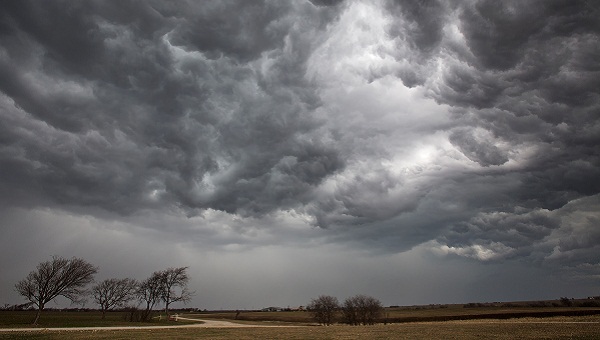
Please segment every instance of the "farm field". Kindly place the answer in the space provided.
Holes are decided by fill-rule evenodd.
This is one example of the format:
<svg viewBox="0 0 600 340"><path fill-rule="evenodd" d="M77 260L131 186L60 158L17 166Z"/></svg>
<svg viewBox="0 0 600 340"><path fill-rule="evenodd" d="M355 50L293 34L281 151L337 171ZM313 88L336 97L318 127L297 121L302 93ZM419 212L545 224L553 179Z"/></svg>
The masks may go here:
<svg viewBox="0 0 600 340"><path fill-rule="evenodd" d="M273 328L258 327L254 328L196 328L141 330L75 331L44 332L28 333L23 332L11 333L0 333L0 339L21 339L25 337L31 339L121 339L146 339L150 338L171 339L194 339L198 338L217 339L388 339L413 339L417 338L438 339L543 339L598 339L600 335L600 316L588 317L557 317L541 319L533 318L502 320L480 320L433 322L422 322L368 326L350 326L344 325L326 326L308 326Z"/></svg>
<svg viewBox="0 0 600 340"><path fill-rule="evenodd" d="M503 319L519 317L528 317L577 316L600 314L600 307L533 307L525 303L507 306L503 304L470 308L466 308L463 304L401 307L395 308L385 308L382 321L387 323L461 320L476 319ZM303 323L313 323L310 313L305 311L287 311L273 312L241 311L237 316L237 321L269 321ZM207 312L189 315L199 318L236 320L237 311L228 311L226 312ZM341 322L341 315L338 314L337 322Z"/></svg>
<svg viewBox="0 0 600 340"><path fill-rule="evenodd" d="M67 312L59 311L43 311L39 321L39 326L44 328L61 327L92 327L125 326L145 326L172 325L176 322L165 320L164 315L160 321L156 319L151 322L131 322L124 320L125 312L108 312L105 319L101 319L101 312L96 311L76 312L71 311ZM0 328L27 328L32 327L31 323L35 316L35 311L0 311Z"/></svg>
<svg viewBox="0 0 600 340"><path fill-rule="evenodd" d="M443 307L434 306L386 308L384 316L399 323L378 324L374 326L352 326L340 324L328 327L315 325L308 312L301 311L263 312L242 311L235 322L257 325L251 328L197 328L122 330L82 330L27 332L23 331L11 332L0 332L0 339L123 339L145 339L149 338L172 339L194 339L198 338L219 339L411 339L419 338L438 339L538 339L542 338L595 339L600 338L600 314L597 308L566 307L492 307L465 308L461 305L451 305ZM185 323L164 320L142 323L123 321L123 312L109 312L103 321L99 312L69 312L47 311L42 314L41 328L62 327L166 326L181 325ZM22 312L0 312L0 328L28 328L35 312L24 311ZM527 315L532 313L538 313L547 317L532 317L439 321L444 318L453 317L469 318L484 315ZM185 317L204 319L235 319L236 312L223 312L219 313L185 313ZM546 316L554 312L569 313L597 313L594 315L564 316ZM260 326L291 325L296 326L271 328ZM426 322L409 321L415 319L431 320Z"/></svg>
<svg viewBox="0 0 600 340"><path fill-rule="evenodd" d="M505 319L531 317L542 318L557 316L577 316L600 315L600 307L531 307L526 304L518 305L513 304L509 306L503 305L468 308L461 304L455 305L438 305L385 308L382 316L381 323L425 322L480 319ZM115 326L148 326L180 324L188 321L181 320L177 323L167 320L163 313L159 320L160 312L155 312L153 321L145 322L130 322L125 320L125 311L107 312L106 318L102 320L100 311L56 311L50 310L43 312L39 323L41 327L92 327ZM300 325L315 325L311 313L304 311L279 311L275 312L255 311L243 311L200 312L180 314L190 318L205 319L228 320L243 323L249 323L264 322L285 324L292 323ZM35 315L35 311L0 311L0 328L25 328L30 327ZM336 322L342 323L341 313L337 314Z"/></svg>

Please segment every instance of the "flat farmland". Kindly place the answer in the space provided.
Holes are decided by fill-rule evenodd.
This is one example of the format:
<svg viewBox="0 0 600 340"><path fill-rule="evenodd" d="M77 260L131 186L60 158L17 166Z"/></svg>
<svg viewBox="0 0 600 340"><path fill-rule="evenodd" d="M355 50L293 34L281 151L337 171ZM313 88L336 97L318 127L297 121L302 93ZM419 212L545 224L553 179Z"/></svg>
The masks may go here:
<svg viewBox="0 0 600 340"><path fill-rule="evenodd" d="M175 322L166 320L163 316L161 320L155 319L149 322L131 322L124 320L125 312L107 312L104 320L100 311L93 311L43 311L39 321L39 326L44 328L61 327L98 327L121 326L147 326L170 325L176 324ZM0 311L0 328L27 328L32 327L31 323L35 316L35 311Z"/></svg>
<svg viewBox="0 0 600 340"><path fill-rule="evenodd" d="M502 306L487 306L471 308L466 308L462 305L446 305L424 306L389 308L385 308L381 318L383 323L423 322L480 319L504 319L529 317L580 316L600 314L600 307L533 307L525 305L515 305L510 307ZM276 312L242 311L238 313L233 311L225 312L209 312L193 314L196 318L215 319L222 319L253 322L260 321L287 322L309 324L315 322L308 311L280 311ZM342 323L341 313L338 313L335 321Z"/></svg>
<svg viewBox="0 0 600 340"><path fill-rule="evenodd" d="M479 320L432 322L421 322L367 326L350 326L346 325L324 326L307 326L272 328L261 327L249 328L195 328L140 330L73 331L0 333L0 339L65 339L146 339L150 338L171 339L258 339L361 339L474 339L596 339L600 338L600 316L587 316L585 317L565 317L512 319L508 320Z"/></svg>
<svg viewBox="0 0 600 340"><path fill-rule="evenodd" d="M460 305L450 305L442 307L418 307L386 308L384 315L388 320L396 320L396 323L383 323L372 326L353 326L338 324L331 326L317 326L310 317L310 313L303 311L273 312L259 312L241 311L235 321L236 312L204 313L186 313L181 316L198 319L222 319L255 326L244 328L223 327L217 328L133 329L121 329L81 330L74 327L100 327L165 326L184 325L184 322L158 321L143 323L131 323L123 320L123 312L110 312L103 321L98 312L67 312L47 311L42 313L41 328L70 327L75 329L55 331L46 330L34 331L0 332L0 339L128 339L146 339L150 338L171 339L254 339L258 338L267 339L413 339L417 338L446 339L600 339L600 311L596 308L566 307L491 307L465 308ZM29 328L35 312L0 312L0 328ZM550 316L555 313L591 315ZM531 314L541 315L545 317L522 317ZM292 327L266 327L264 326L284 325ZM472 320L452 320L456 318L463 318Z"/></svg>

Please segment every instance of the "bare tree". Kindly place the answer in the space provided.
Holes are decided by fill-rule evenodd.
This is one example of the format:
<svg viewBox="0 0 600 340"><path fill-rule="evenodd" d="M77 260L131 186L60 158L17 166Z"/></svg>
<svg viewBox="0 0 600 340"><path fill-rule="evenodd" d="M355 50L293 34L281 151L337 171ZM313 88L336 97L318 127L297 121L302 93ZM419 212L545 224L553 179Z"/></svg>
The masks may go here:
<svg viewBox="0 0 600 340"><path fill-rule="evenodd" d="M345 322L351 325L357 325L359 324L358 317L358 308L355 303L354 298L347 298L344 302L342 306L342 311Z"/></svg>
<svg viewBox="0 0 600 340"><path fill-rule="evenodd" d="M376 322L381 316L383 309L380 301L373 297L362 295L356 295L356 296L346 299L342 307L344 317L347 323L354 325L371 325L376 323Z"/></svg>
<svg viewBox="0 0 600 340"><path fill-rule="evenodd" d="M26 278L18 282L15 286L18 293L23 296L35 305L38 309L33 324L37 324L41 313L47 303L60 296L67 298L73 303L80 302L86 292L84 287L93 282L94 276L97 272L97 268L84 260L78 258L66 259L61 257L53 256L52 260L40 263L35 271L30 272Z"/></svg>
<svg viewBox="0 0 600 340"><path fill-rule="evenodd" d="M370 296L366 296L362 302L361 308L363 311L361 314L361 320L363 324L367 324L372 325L379 321L383 313L383 307L380 301L375 298Z"/></svg>
<svg viewBox="0 0 600 340"><path fill-rule="evenodd" d="M187 267L181 267L177 268L169 268L163 271L154 274L160 277L162 284L162 291L161 298L165 305L165 312L168 318L169 314L169 305L174 302L181 301L185 303L189 301L193 295L193 292L188 291L187 286L189 279L187 272Z"/></svg>
<svg viewBox="0 0 600 340"><path fill-rule="evenodd" d="M107 279L98 283L92 287L92 294L95 302L101 307L102 313L102 319L104 319L106 311L110 310L116 307L121 307L133 299L137 288L137 281L133 279L127 278L122 279L110 278L112 279Z"/></svg>
<svg viewBox="0 0 600 340"><path fill-rule="evenodd" d="M312 299L310 303L307 307L312 314L314 319L319 323L325 325L331 325L333 322L333 318L336 312L339 307L339 303L337 297L322 295L315 299Z"/></svg>
<svg viewBox="0 0 600 340"><path fill-rule="evenodd" d="M160 272L155 272L152 276L141 282L138 287L136 293L137 298L144 303L145 303L146 307L144 312L142 312L141 319L143 321L148 320L152 312L153 307L161 300L163 287Z"/></svg>

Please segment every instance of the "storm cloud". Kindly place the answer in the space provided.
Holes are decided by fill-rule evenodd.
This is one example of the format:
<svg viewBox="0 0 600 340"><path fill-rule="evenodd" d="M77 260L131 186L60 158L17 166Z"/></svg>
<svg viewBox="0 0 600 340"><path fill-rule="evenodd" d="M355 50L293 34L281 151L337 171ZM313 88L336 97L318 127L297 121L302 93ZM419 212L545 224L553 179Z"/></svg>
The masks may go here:
<svg viewBox="0 0 600 340"><path fill-rule="evenodd" d="M507 282L527 268L578 279L573 294L588 294L587 285L600 275L598 222L600 218L600 8L591 1L294 1L115 2L9 1L0 5L0 223L5 235L2 249L28 249L33 235L42 233L50 240L40 253L25 255L29 267L50 254L91 256L101 262L102 244L126 238L133 249L159 248L163 255L179 248L176 258L193 267L193 254L212 254L213 271L231 279L239 274L220 272L219 259L230 265L238 255L266 264L270 255L296 263L292 254L314 251L339 267L326 269L312 256L299 266L316 267L322 282L311 285L284 269L286 262L271 263L260 278L286 275L299 282L298 304L344 280L347 260L341 254L365 255L363 278L387 271L385 265L374 265L376 257L413 268L412 261L427 263L430 278L446 263L456 267L456 287L469 266L505 272ZM367 293L393 300L392 287L374 285ZM497 291L480 298L515 298L506 291ZM166 263L157 255L139 267L153 271L151 263ZM241 306L259 303L240 296ZM364 293L369 281L358 281ZM456 289L457 298L471 299ZM549 289L542 294L561 294Z"/></svg>

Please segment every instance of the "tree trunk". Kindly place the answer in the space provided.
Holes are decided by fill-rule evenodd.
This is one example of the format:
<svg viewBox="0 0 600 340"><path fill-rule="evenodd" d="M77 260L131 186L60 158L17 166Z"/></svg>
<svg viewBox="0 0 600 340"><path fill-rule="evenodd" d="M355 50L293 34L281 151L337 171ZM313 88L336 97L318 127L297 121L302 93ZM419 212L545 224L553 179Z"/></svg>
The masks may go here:
<svg viewBox="0 0 600 340"><path fill-rule="evenodd" d="M106 309L104 308L102 308L102 315L101 319L105 319L105 317Z"/></svg>
<svg viewBox="0 0 600 340"><path fill-rule="evenodd" d="M167 319L169 318L169 308L168 310L169 305L167 302L165 305L165 311Z"/></svg>
<svg viewBox="0 0 600 340"><path fill-rule="evenodd" d="M145 311L142 316L142 320L145 321L147 321L151 312L151 307L149 302L147 302L146 310Z"/></svg>
<svg viewBox="0 0 600 340"><path fill-rule="evenodd" d="M39 318L41 313L42 308L43 310L43 305L40 305L37 310L35 318L33 322L33 325L37 325L38 323Z"/></svg>

